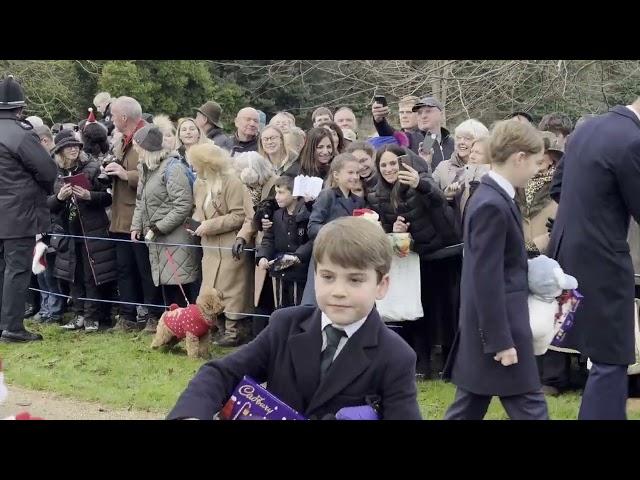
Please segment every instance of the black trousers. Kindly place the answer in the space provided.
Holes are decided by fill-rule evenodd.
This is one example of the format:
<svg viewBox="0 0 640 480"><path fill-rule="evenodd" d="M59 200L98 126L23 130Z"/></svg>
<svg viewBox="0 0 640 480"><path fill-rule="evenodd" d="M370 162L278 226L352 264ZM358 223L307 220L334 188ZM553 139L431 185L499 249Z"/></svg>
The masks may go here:
<svg viewBox="0 0 640 480"><path fill-rule="evenodd" d="M271 315L275 309L272 286L270 277L267 277L260 295L259 300L254 312L259 315ZM251 333L254 338L268 325L269 318L260 316L252 316L252 331Z"/></svg>
<svg viewBox="0 0 640 480"><path fill-rule="evenodd" d="M549 420L547 405L542 391L538 391L519 395L500 397L501 402L510 419L515 420ZM478 395L457 387L454 401L447 411L444 418L446 420L482 420L486 414L488 408L493 396Z"/></svg>
<svg viewBox="0 0 640 480"><path fill-rule="evenodd" d="M102 302L96 302L79 300L79 298L83 298L102 299L102 291L95 283L84 242L81 240L75 241L75 253L76 261L75 265L74 282L69 284L70 290L70 294L73 298L72 312L76 315L84 316L91 320L102 321L108 305Z"/></svg>
<svg viewBox="0 0 640 480"><path fill-rule="evenodd" d="M628 386L627 365L614 365L593 362L582 398L578 418L580 420L626 420L626 407L628 395Z"/></svg>
<svg viewBox="0 0 640 480"><path fill-rule="evenodd" d="M402 322L402 328L399 332L412 347L417 355L417 373L428 375L432 373L437 374L443 369L454 339L458 324L460 298L461 255L435 260L421 261L420 265L421 289L421 299L424 313L424 317L415 321ZM438 358L432 358L433 346L441 346L441 352Z"/></svg>
<svg viewBox="0 0 640 480"><path fill-rule="evenodd" d="M191 283L181 285L184 291L184 295L178 285L162 285L161 288L164 305L170 306L173 302L174 303L183 308L187 306L185 295L191 304L195 303L197 295L194 296L195 291L193 287L193 282Z"/></svg>
<svg viewBox="0 0 640 480"><path fill-rule="evenodd" d="M143 242L136 243L116 242L116 247L118 274L118 288L120 300L126 302L152 304L158 305L162 303L162 294L160 288L155 286L152 279L148 248ZM121 304L120 309L121 318L132 322L136 320L136 306ZM158 318L162 315L163 308L147 307L150 314ZM123 239L130 239L130 235L119 233L110 233L112 238Z"/></svg>
<svg viewBox="0 0 640 480"><path fill-rule="evenodd" d="M28 289L27 292L26 302L25 309L30 305L34 307L36 313L38 312L41 302L41 295L39 292ZM40 288L39 283L37 279L37 276L32 273L31 274L29 286L30 287L38 289Z"/></svg>
<svg viewBox="0 0 640 480"><path fill-rule="evenodd" d="M580 354L576 354L547 350L546 354L536 357L540 375L541 383L546 386L554 387L561 391L584 388L587 380L588 372L586 368L586 362Z"/></svg>
<svg viewBox="0 0 640 480"><path fill-rule="evenodd" d="M0 330L17 331L24 330L23 319L27 294L31 278L31 268L35 243L35 236L26 238L8 239L0 239L0 295L1 301Z"/></svg>

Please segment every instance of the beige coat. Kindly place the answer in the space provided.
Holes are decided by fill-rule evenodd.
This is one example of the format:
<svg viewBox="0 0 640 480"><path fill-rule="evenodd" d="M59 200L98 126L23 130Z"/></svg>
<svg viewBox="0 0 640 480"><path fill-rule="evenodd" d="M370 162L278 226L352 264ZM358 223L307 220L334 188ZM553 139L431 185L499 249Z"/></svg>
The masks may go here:
<svg viewBox="0 0 640 480"><path fill-rule="evenodd" d="M237 235L245 219L244 200L245 187L236 175L232 174L223 180L222 188L218 196L205 204L207 193L207 184L201 179L196 180L194 187L195 210L193 216L195 220L202 222L205 232L201 239L203 250L202 271L203 277L201 285L214 287L222 293L225 304L225 316L234 320L245 317L227 313L251 313L251 306L253 302L253 256L244 255L240 261L234 260L230 252ZM224 247L223 249L205 247Z"/></svg>
<svg viewBox="0 0 640 480"><path fill-rule="evenodd" d="M133 147L133 140L126 147L123 145L124 137L121 137L117 142L114 148L114 153L123 167L129 173L127 182L114 175L112 194L113 199L111 207L111 224L109 230L112 232L129 234L131 229L131 224L136 202L136 193L139 176L137 167L138 165L138 156ZM146 125L142 122L141 126Z"/></svg>

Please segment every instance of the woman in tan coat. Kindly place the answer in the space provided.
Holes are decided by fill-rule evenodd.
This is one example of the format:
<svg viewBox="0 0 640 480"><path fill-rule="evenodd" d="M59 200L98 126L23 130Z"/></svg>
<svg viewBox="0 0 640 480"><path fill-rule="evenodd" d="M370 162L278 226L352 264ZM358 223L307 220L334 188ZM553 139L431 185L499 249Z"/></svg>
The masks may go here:
<svg viewBox="0 0 640 480"><path fill-rule="evenodd" d="M212 286L222 293L225 305L225 318L218 324L224 332L223 337L214 343L220 346L236 346L242 343L249 327L248 316L237 313L251 313L251 285L253 274L253 262L251 257L243 256L241 260L234 260L231 251L237 234L245 221L244 196L245 188L234 172L228 152L212 143L194 145L187 151L188 162L193 165L197 173L197 179L194 185L195 210L192 218L201 223L195 231L195 235L200 236L203 249L202 271L203 277L202 286Z"/></svg>
<svg viewBox="0 0 640 480"><path fill-rule="evenodd" d="M554 135L549 132L541 132L545 146L545 151L542 164L539 171L528 183L524 189L518 189L516 195L516 201L521 212L523 221L523 229L528 257L534 257L541 254L545 254L549 240L549 233L546 225L549 218L555 218L558 206L556 202L550 198L550 189L556 165L563 153L563 149L558 144Z"/></svg>

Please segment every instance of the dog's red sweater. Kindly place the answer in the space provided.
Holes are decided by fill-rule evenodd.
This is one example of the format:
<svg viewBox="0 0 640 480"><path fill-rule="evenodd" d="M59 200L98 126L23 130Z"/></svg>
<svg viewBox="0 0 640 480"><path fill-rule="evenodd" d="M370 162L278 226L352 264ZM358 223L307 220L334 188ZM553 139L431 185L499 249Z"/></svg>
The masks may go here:
<svg viewBox="0 0 640 480"><path fill-rule="evenodd" d="M197 337L201 337L207 332L210 327L206 322L202 314L200 309L196 304L192 304L184 308L180 308L175 304L171 304L169 312L164 313L164 320L166 325L177 338L182 339L185 337L187 332L191 333Z"/></svg>

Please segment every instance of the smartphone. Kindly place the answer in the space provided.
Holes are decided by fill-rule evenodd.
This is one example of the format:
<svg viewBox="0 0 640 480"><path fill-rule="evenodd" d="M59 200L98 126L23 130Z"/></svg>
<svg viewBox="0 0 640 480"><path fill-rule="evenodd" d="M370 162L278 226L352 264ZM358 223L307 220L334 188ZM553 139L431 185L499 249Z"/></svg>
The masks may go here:
<svg viewBox="0 0 640 480"><path fill-rule="evenodd" d="M386 97L383 95L375 95L374 98L374 103L376 103L381 104L381 105L386 107L388 105L387 102Z"/></svg>
<svg viewBox="0 0 640 480"><path fill-rule="evenodd" d="M195 231L201 224L201 222L196 221L191 218L187 218L185 221L185 224L184 224L186 228L192 231Z"/></svg>
<svg viewBox="0 0 640 480"><path fill-rule="evenodd" d="M404 166L404 162L408 162L408 155L404 154L406 155L401 155L397 157L398 162L399 170L403 171L407 171L406 167Z"/></svg>

